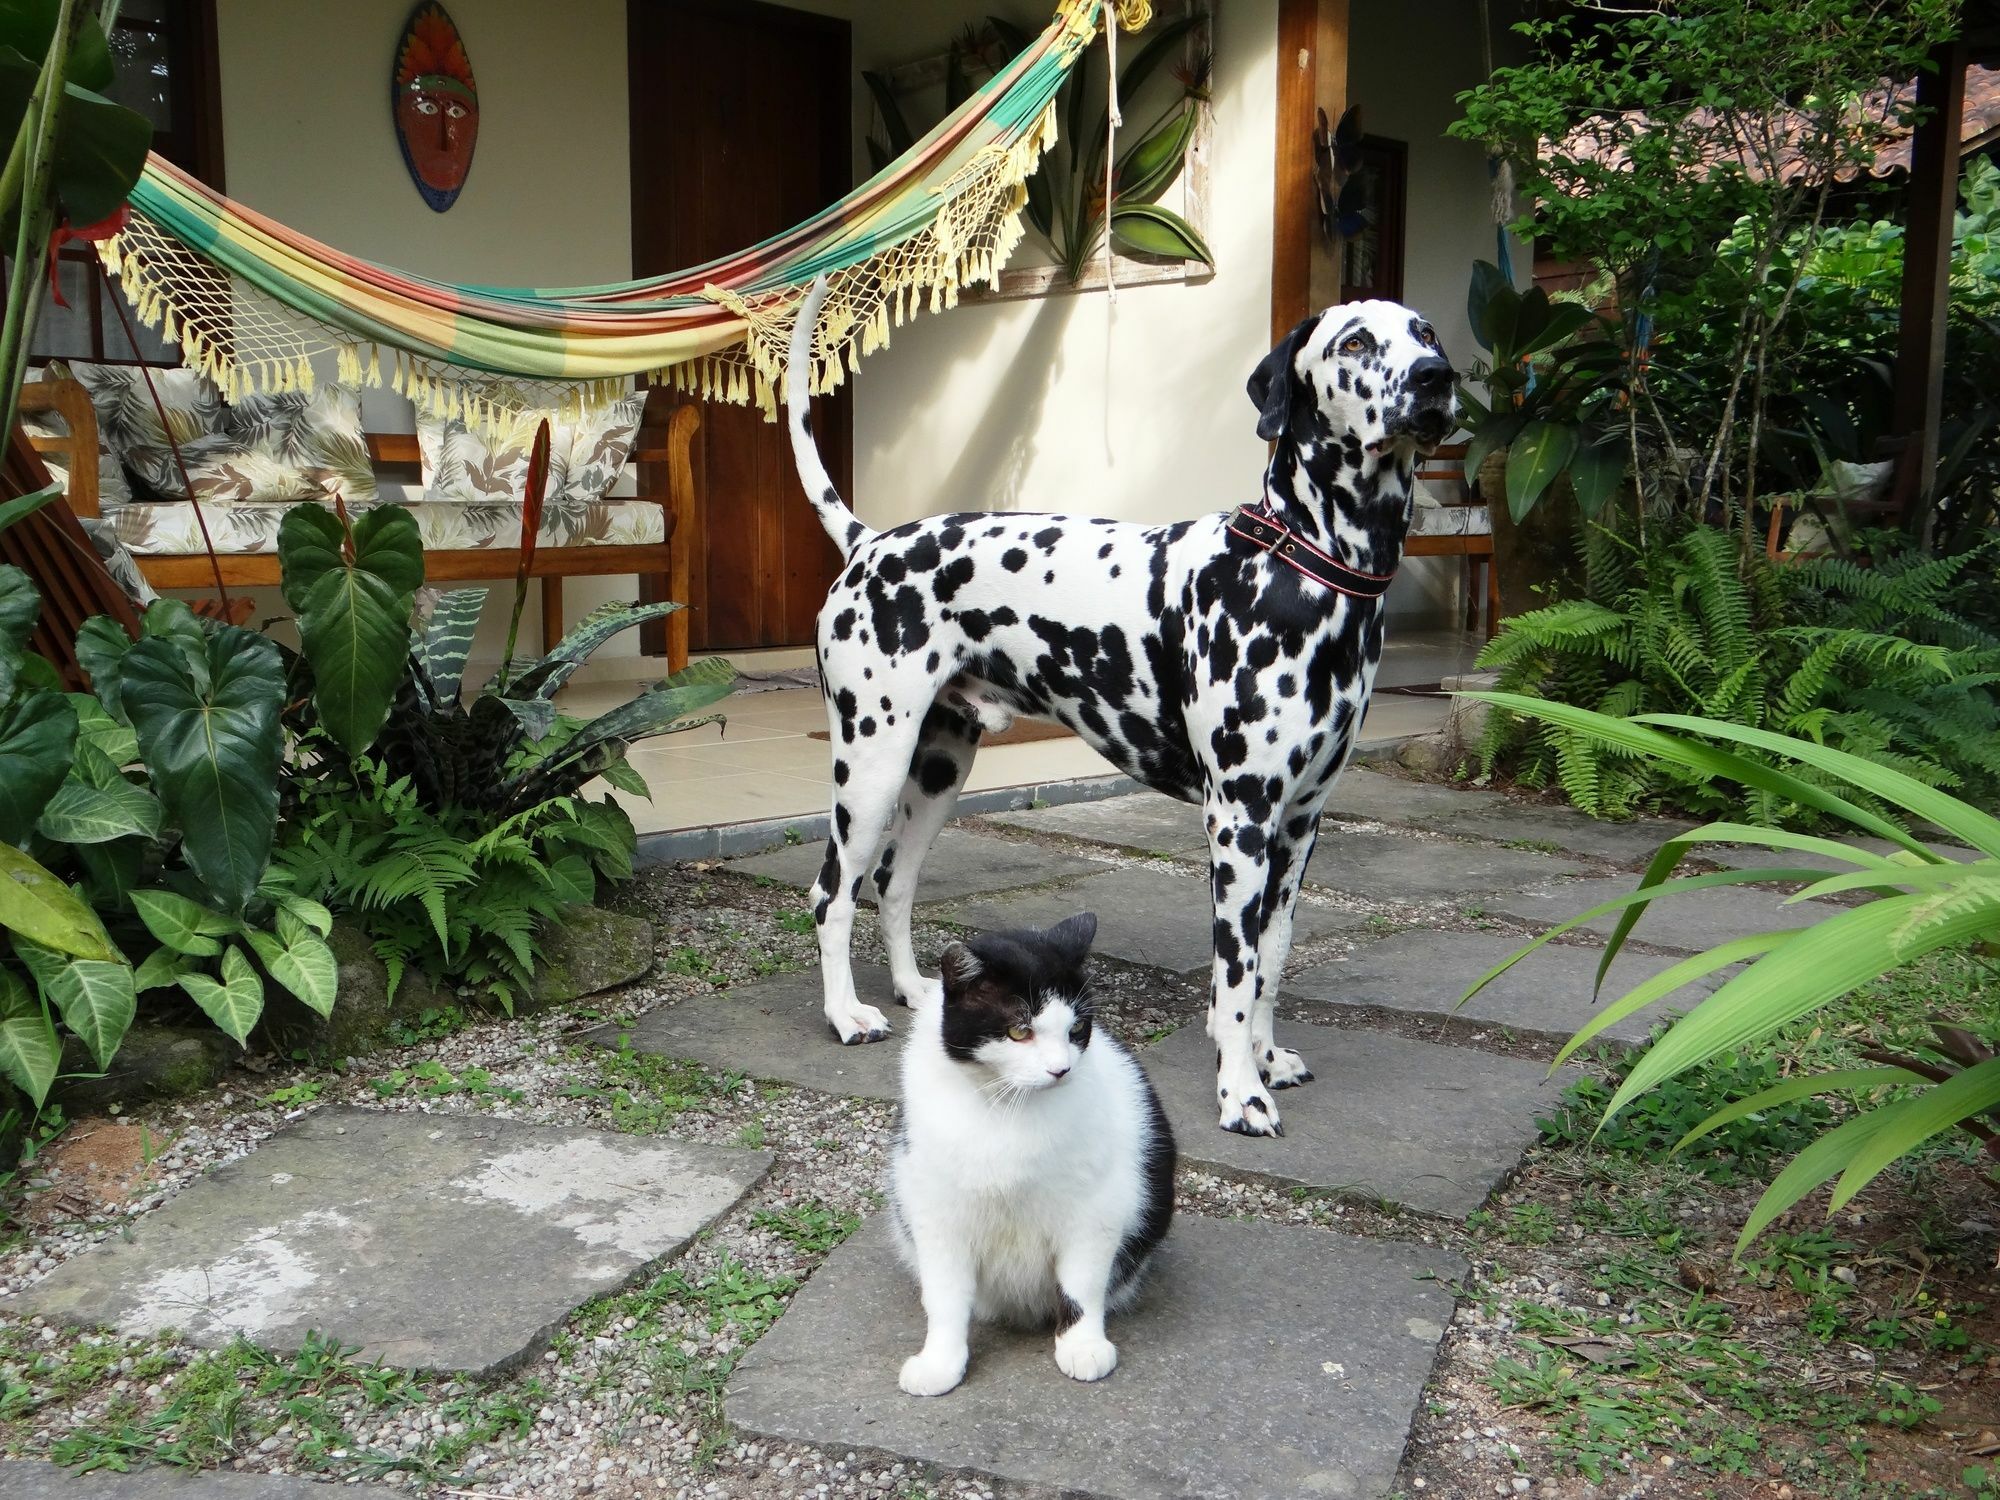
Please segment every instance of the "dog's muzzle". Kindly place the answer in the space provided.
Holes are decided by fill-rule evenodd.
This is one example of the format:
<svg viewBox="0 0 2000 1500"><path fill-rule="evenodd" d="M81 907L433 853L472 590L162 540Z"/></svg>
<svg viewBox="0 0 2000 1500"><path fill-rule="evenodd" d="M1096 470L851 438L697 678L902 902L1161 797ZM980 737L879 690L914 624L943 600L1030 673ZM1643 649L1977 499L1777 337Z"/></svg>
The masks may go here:
<svg viewBox="0 0 2000 1500"><path fill-rule="evenodd" d="M1423 448L1430 449L1441 443L1457 424L1456 375L1448 361L1439 356L1431 356L1418 361L1410 367L1404 382L1408 398L1398 416L1391 424L1391 435L1411 435Z"/></svg>

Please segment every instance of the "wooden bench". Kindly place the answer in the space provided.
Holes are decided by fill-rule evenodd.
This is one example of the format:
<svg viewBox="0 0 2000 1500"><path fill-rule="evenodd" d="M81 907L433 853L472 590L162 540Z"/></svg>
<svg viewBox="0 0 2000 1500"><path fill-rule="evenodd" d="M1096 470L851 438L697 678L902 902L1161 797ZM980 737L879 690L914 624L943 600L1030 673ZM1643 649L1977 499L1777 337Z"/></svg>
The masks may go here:
<svg viewBox="0 0 2000 1500"><path fill-rule="evenodd" d="M690 448L701 419L698 405L685 403L672 407L663 425L642 425L627 461L635 467L639 500L655 500L665 511L663 540L657 543L537 547L529 573L541 582L544 650L554 647L563 633L563 583L566 578L637 575L641 600L688 600L688 539L692 536L693 484ZM22 413L47 413L61 419L67 430L59 435L33 437L34 449L65 467L71 475L66 498L75 516L99 517L99 439L89 395L74 379L28 382L22 391ZM514 547L426 550L426 579L435 583L512 580L520 560ZM206 553L134 555L144 578L157 589L211 589L216 571ZM420 453L415 434L366 434L370 459L385 478L415 480L420 474ZM275 586L280 582L276 553L217 553L224 585ZM669 671L679 670L689 660L686 612L670 615L661 629L642 629L642 651L666 657Z"/></svg>
<svg viewBox="0 0 2000 1500"><path fill-rule="evenodd" d="M1478 627L1481 600L1485 601L1485 635L1489 640L1497 630L1500 610L1498 579L1493 564L1493 540L1489 513L1487 529L1482 532L1453 532L1438 534L1411 534L1405 538L1404 556L1457 556L1465 559L1465 629L1469 632ZM1418 482L1443 487L1451 498L1444 500L1439 509L1469 511L1480 504L1463 475L1464 443L1440 446L1430 457L1419 464L1414 477Z"/></svg>

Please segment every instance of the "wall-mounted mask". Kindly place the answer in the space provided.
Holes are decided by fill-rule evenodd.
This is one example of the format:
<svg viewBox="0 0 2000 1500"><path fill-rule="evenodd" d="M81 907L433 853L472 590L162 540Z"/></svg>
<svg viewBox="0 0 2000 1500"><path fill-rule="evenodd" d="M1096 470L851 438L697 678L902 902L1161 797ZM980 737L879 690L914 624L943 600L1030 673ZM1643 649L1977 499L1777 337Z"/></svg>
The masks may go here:
<svg viewBox="0 0 2000 1500"><path fill-rule="evenodd" d="M435 212L450 209L467 179L478 134L479 114L476 84L462 40L453 21L437 0L424 0L412 11L397 49L392 84L392 102L398 139L406 165L422 198Z"/></svg>

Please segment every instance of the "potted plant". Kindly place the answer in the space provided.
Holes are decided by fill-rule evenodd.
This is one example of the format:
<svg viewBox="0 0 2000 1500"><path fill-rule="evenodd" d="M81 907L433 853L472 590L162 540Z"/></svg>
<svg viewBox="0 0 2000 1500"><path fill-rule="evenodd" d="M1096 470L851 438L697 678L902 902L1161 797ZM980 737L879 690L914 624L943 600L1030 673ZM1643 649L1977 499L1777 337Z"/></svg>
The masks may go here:
<svg viewBox="0 0 2000 1500"><path fill-rule="evenodd" d="M1463 381L1459 392L1468 438L1464 475L1489 504L1503 615L1537 607L1536 593L1567 576L1575 559L1574 512L1594 517L1615 494L1625 474L1628 453L1618 401L1627 364L1604 319L1580 303L1555 302L1539 286L1521 292L1492 262L1475 262L1468 299L1470 325L1491 363L1475 367L1473 378L1487 393L1483 402Z"/></svg>

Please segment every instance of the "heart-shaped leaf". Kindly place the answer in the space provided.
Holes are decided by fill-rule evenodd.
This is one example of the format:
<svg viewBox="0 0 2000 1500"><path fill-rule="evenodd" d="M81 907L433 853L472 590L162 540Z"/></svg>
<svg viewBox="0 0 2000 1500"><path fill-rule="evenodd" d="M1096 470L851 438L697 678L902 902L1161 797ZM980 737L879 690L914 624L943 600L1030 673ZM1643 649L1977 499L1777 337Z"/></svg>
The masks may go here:
<svg viewBox="0 0 2000 1500"><path fill-rule="evenodd" d="M264 1004L264 986L251 964L239 948L231 946L223 954L220 981L207 975L191 973L181 976L179 983L219 1028L241 1045L247 1045L247 1038L261 1016Z"/></svg>
<svg viewBox="0 0 2000 1500"><path fill-rule="evenodd" d="M351 540L339 517L315 505L290 506L278 534L285 597L296 613L303 649L315 677L314 701L322 725L351 756L364 752L380 731L404 672L410 648L409 621L416 591L423 581L422 543L415 520L400 507L384 506L368 511L352 527Z"/></svg>
<svg viewBox="0 0 2000 1500"><path fill-rule="evenodd" d="M330 1015L337 997L337 963L331 948L318 937L295 929L286 937L252 929L245 935L269 974L323 1019Z"/></svg>
<svg viewBox="0 0 2000 1500"><path fill-rule="evenodd" d="M154 989L170 987L178 983L182 976L194 971L196 960L165 946L154 950L134 971L135 992L142 993Z"/></svg>
<svg viewBox="0 0 2000 1500"><path fill-rule="evenodd" d="M77 845L99 844L130 835L157 836L163 814L158 800L143 788L120 778L114 786L98 787L73 776L58 789L43 811L37 827L43 836L54 841Z"/></svg>
<svg viewBox="0 0 2000 1500"><path fill-rule="evenodd" d="M0 0L0 43L38 65L45 56L55 36L60 17L58 0ZM114 82L113 66L104 32L96 16L86 8L78 20L66 63L66 77L88 89L106 89Z"/></svg>
<svg viewBox="0 0 2000 1500"><path fill-rule="evenodd" d="M589 862L580 855L568 854L558 858L547 867L547 877L552 893L565 903L576 905L587 905L593 901L596 893L596 877Z"/></svg>
<svg viewBox="0 0 2000 1500"><path fill-rule="evenodd" d="M237 627L224 627L192 654L175 640L152 636L134 646L124 661L125 702L156 792L181 830L185 855L218 904L233 915L254 895L268 860L276 824L284 683L281 656L271 641Z"/></svg>
<svg viewBox="0 0 2000 1500"><path fill-rule="evenodd" d="M78 662L89 676L93 692L106 711L122 724L129 721L120 702L122 663L133 642L125 628L107 616L94 616L85 620L80 628L74 645Z"/></svg>
<svg viewBox="0 0 2000 1500"><path fill-rule="evenodd" d="M289 892L276 897L280 934L285 935L285 923L289 920L324 937L330 933L333 919L330 911L318 901Z"/></svg>
<svg viewBox="0 0 2000 1500"><path fill-rule="evenodd" d="M14 949L40 985L43 995L56 1006L70 1030L83 1040L100 1070L108 1068L137 1011L132 967L125 963L76 959L17 937Z"/></svg>
<svg viewBox="0 0 2000 1500"><path fill-rule="evenodd" d="M172 891L143 890L130 893L134 910L154 937L171 950L192 957L212 957L222 951L221 938L235 935L240 929L236 922Z"/></svg>
<svg viewBox="0 0 2000 1500"><path fill-rule="evenodd" d="M95 92L84 80L100 75L90 67L66 81L59 111L50 176L62 216L75 225L93 225L112 215L125 202L141 174L152 139L152 127L146 117ZM24 54L11 47L0 46L0 117L11 122L23 121L39 70L40 53Z"/></svg>
<svg viewBox="0 0 2000 1500"><path fill-rule="evenodd" d="M36 691L18 695L0 711L0 842L17 844L25 842L49 801L67 777L77 732L77 713L60 692Z"/></svg>
<svg viewBox="0 0 2000 1500"><path fill-rule="evenodd" d="M1508 505L1513 520L1521 521L1552 482L1566 469L1578 449L1579 437L1576 427L1537 419L1525 424L1509 445L1506 475Z"/></svg>
<svg viewBox="0 0 2000 1500"><path fill-rule="evenodd" d="M84 693L67 693L66 698L76 711L78 719L78 749L88 744L101 754L115 772L139 760L137 738L126 723L113 715L98 697Z"/></svg>
<svg viewBox="0 0 2000 1500"><path fill-rule="evenodd" d="M0 842L0 927L52 949L86 959L114 960L119 956L95 913L63 881L20 850Z"/></svg>
<svg viewBox="0 0 2000 1500"><path fill-rule="evenodd" d="M40 594L24 571L11 565L0 566L0 704L5 704L13 691L20 663L40 610Z"/></svg>
<svg viewBox="0 0 2000 1500"><path fill-rule="evenodd" d="M0 967L0 1071L40 1109L60 1068L61 1043L43 1005L31 994L26 983L12 971Z"/></svg>

